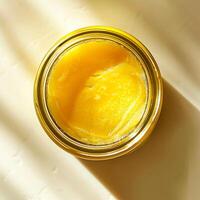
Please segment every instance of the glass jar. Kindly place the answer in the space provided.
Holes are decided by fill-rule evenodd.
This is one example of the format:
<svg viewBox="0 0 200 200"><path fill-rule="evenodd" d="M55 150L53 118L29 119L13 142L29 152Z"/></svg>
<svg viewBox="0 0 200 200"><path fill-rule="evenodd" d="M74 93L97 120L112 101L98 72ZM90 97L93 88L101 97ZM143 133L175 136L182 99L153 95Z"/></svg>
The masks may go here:
<svg viewBox="0 0 200 200"><path fill-rule="evenodd" d="M41 124L45 131L52 140L64 150L73 154L74 155L84 159L93 160L103 160L110 159L121 156L130 152L141 146L151 133L158 119L161 110L163 94L162 79L157 65L152 55L143 44L131 35L116 28L99 26L93 26L80 29L70 33L60 39L48 52L42 62L38 70L35 81L34 90L34 101L36 112ZM46 92L47 88L47 80L51 70L54 66L55 62L62 53L75 46L90 40L98 40L96 39L109 40L119 44L126 48L135 55L142 65L147 81L147 101L144 113L136 128L124 137L117 141L109 144L99 144L97 145L84 143L72 137L61 129L53 119L48 108L47 101L47 96Z"/></svg>

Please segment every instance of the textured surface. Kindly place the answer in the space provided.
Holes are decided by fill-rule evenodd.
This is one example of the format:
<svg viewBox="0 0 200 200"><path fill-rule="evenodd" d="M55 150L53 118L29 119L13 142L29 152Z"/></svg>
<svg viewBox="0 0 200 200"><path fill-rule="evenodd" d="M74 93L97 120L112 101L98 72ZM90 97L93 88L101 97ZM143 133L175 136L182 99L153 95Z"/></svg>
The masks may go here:
<svg viewBox="0 0 200 200"><path fill-rule="evenodd" d="M179 0L170 1L120 0L77 0L73 1L59 0L24 1L20 0L0 0L0 83L1 87L0 92L0 194L0 200L21 200L25 199L56 200L71 199L75 200L106 199L118 198L124 200L134 199L139 200L149 199L154 200L198 200L200 196L199 186L200 182L200 111L200 63L199 54L200 34L199 1ZM70 31L80 27L97 24L115 26L133 34L145 44L153 54L159 65L165 81L165 94L163 108L160 119L152 137L143 147L133 154L112 161L100 162L88 162L79 160L59 149L44 133L37 119L33 106L32 97L33 81L38 66L45 53L59 37Z"/></svg>

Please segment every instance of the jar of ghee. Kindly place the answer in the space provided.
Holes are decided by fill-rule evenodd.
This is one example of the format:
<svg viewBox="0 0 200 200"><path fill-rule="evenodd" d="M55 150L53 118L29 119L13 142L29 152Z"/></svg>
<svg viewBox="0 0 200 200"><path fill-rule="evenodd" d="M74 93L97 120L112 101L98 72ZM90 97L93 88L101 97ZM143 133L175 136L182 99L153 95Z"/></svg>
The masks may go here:
<svg viewBox="0 0 200 200"><path fill-rule="evenodd" d="M34 102L37 114L42 126L51 139L58 145L65 150L81 158L92 160L102 160L114 158L125 154L134 150L142 144L149 136L158 119L161 110L163 93L162 80L157 64L151 54L144 45L131 35L120 30L111 27L95 26L80 29L70 33L63 37L52 47L43 60L40 66L36 77L34 89Z"/></svg>

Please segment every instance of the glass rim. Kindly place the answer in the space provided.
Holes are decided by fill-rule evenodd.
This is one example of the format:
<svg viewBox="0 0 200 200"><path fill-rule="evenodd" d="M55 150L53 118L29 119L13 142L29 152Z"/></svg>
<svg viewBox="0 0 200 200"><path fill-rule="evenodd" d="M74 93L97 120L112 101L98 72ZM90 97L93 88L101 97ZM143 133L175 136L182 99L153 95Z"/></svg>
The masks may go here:
<svg viewBox="0 0 200 200"><path fill-rule="evenodd" d="M90 27L82 28L68 34L61 38L50 50L46 55L41 63L36 76L34 87L34 101L36 112L41 124L48 135L55 143L65 150L81 158L92 160L103 160L118 157L135 149L143 143L147 139L156 123L159 116L162 104L162 100L163 92L161 75L157 65L152 55L142 43L130 34L112 27L98 26L92 26ZM123 138L113 143L100 145L86 144L76 140L63 132L55 122L49 112L46 99L46 88L48 76L54 62L61 54L72 46L78 43L93 39L99 39L99 37L105 39L110 39L115 42L121 42L121 44L126 47L140 59L146 75L148 86L148 95L152 94L148 97L147 104L142 118L138 126Z"/></svg>

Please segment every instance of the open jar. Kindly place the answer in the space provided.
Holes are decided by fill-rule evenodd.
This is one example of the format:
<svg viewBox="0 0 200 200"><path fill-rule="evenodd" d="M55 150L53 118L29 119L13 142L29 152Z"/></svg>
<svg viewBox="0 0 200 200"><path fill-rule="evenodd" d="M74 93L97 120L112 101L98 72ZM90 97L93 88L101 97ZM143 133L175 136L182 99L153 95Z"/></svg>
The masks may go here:
<svg viewBox="0 0 200 200"><path fill-rule="evenodd" d="M58 41L47 54L40 65L35 81L34 92L34 102L37 114L42 126L51 139L58 145L65 150L81 158L92 160L100 160L111 159L125 154L134 150L142 144L148 137L152 131L158 119L161 110L163 89L162 86L162 79L157 65L154 59L146 47L130 34L111 27L95 26L80 29L70 33L65 36Z"/></svg>

